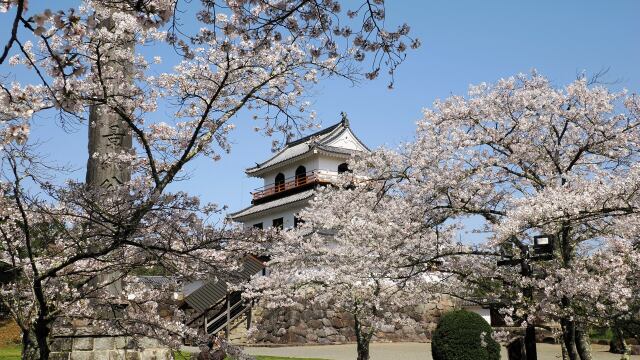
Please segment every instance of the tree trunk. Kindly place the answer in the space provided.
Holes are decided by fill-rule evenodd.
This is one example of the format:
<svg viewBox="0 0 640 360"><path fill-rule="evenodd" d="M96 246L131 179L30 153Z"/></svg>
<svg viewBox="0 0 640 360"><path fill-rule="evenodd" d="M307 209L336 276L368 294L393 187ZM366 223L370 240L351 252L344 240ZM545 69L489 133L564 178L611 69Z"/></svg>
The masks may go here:
<svg viewBox="0 0 640 360"><path fill-rule="evenodd" d="M566 348L567 354L567 358L570 360L578 360L578 356L575 343L575 325L573 321L564 318L561 319L561 323L563 335L563 341Z"/></svg>
<svg viewBox="0 0 640 360"><path fill-rule="evenodd" d="M622 359L628 359L631 351L627 345L627 343L624 339L624 334L619 327L613 327L613 339L611 339L611 343L609 351L618 354L622 354Z"/></svg>
<svg viewBox="0 0 640 360"><path fill-rule="evenodd" d="M36 320L31 330L27 331L23 331L22 338L22 343L21 358L24 360L48 360L50 355L49 336L51 331L49 326L46 323Z"/></svg>
<svg viewBox="0 0 640 360"><path fill-rule="evenodd" d="M525 331L525 335L524 339L526 352L526 360L537 360L537 352L536 343L535 326L532 324L528 324Z"/></svg>
<svg viewBox="0 0 640 360"><path fill-rule="evenodd" d="M362 338L357 340L357 360L368 360L370 359L369 348L370 343L368 339L362 339Z"/></svg>
<svg viewBox="0 0 640 360"><path fill-rule="evenodd" d="M508 360L526 360L526 354L523 337L518 337L513 340L507 345Z"/></svg>
<svg viewBox="0 0 640 360"><path fill-rule="evenodd" d="M588 332L582 327L577 327L575 333L576 348L581 360L592 360L590 340L588 336Z"/></svg>
<svg viewBox="0 0 640 360"><path fill-rule="evenodd" d="M562 360L569 360L566 346L564 342L564 340L563 338L560 342L562 353Z"/></svg>
<svg viewBox="0 0 640 360"><path fill-rule="evenodd" d="M22 342L21 359L25 360L30 359L39 359L40 351L36 343L33 342L31 337L28 331L23 331L22 336Z"/></svg>
<svg viewBox="0 0 640 360"><path fill-rule="evenodd" d="M356 339L357 347L357 360L370 360L369 346L372 335L372 331L367 332L363 332L362 325L357 317L354 313L354 327Z"/></svg>

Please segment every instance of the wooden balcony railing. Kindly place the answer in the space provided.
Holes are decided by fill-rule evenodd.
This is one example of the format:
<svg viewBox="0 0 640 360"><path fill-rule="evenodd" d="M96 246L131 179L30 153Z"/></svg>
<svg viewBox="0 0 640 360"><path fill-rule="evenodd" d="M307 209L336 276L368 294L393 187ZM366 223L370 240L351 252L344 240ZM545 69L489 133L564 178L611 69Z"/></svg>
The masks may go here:
<svg viewBox="0 0 640 360"><path fill-rule="evenodd" d="M318 170L314 170L292 177L288 178L283 181L258 188L251 192L253 200L254 201L280 193L312 184L329 183L335 178L335 175L324 173Z"/></svg>

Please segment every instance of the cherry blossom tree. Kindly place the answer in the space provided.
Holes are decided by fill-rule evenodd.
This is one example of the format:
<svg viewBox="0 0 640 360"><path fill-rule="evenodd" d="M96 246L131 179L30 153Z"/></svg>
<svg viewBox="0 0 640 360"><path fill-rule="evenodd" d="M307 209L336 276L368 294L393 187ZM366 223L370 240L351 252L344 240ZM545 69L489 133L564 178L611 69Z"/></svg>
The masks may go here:
<svg viewBox="0 0 640 360"><path fill-rule="evenodd" d="M414 141L402 147L388 163L366 159L354 169L376 168L381 175L389 168L403 171L388 171L381 177L386 183L402 180L406 184L402 192L403 204L395 205L393 221L419 232L439 222L417 221L411 215L416 211L446 224L463 224L471 215L484 220L481 230L486 236L475 250L468 248L449 252L438 266L440 272L458 275L449 282L451 292L460 297L478 296L503 302L516 322L529 327L548 321L561 324L567 359L591 359L587 336L589 326L606 326L635 315L638 290L638 231L640 128L640 101L637 95L611 91L582 77L562 88L554 88L544 76L535 73L501 80L494 85L471 86L468 97L453 96L425 110ZM533 264L533 275L523 276L519 268L496 267L498 250L510 248L514 258L526 257L526 251L537 234L554 234L556 241L553 259ZM433 238L425 238L423 247L428 248ZM412 263L424 264L424 259Z"/></svg>
<svg viewBox="0 0 640 360"><path fill-rule="evenodd" d="M49 358L52 331L83 323L110 335L114 333L154 337L175 348L183 336L195 334L185 328L173 295L185 280L207 277L226 278L245 254L229 248L229 238L245 237L232 228L220 227L208 219L220 210L185 193L171 193L166 189L184 174L184 167L197 156L217 160L230 149L228 137L241 110L253 116L256 129L268 135L283 134L285 139L316 124L305 100L306 90L325 77L338 76L354 82L377 77L381 70L390 72L390 85L396 68L403 60L408 47L419 47L419 40L410 38L407 24L392 30L384 27L385 9L382 1L364 1L343 12L338 1L203 0L195 11L195 4L176 0L110 1L82 1L76 8L31 10L36 1L2 0L0 8L8 36L0 54L0 142L2 146L0 232L0 261L7 264L15 280L2 287L2 299L23 332L23 358ZM29 137L30 125L36 118L57 118L61 124L86 125L92 137L103 133L91 129L111 129L112 133L97 137L109 149L91 148L86 184L71 180L59 185L56 181L65 177L64 169L43 159L36 140ZM155 287L140 281L138 274L163 273L168 280ZM164 59L143 54L142 47L168 48L174 55ZM17 81L12 74L14 67L24 67L36 80ZM117 168L108 178L96 182L96 172ZM199 30L181 25L197 21ZM159 68L163 61L172 69Z"/></svg>
<svg viewBox="0 0 640 360"><path fill-rule="evenodd" d="M423 304L437 298L441 278L430 273L441 254L455 248L451 241L456 226L444 224L436 212L424 214L423 207L407 207L406 190L411 187L404 176L406 165L398 154L384 149L353 162L354 174L344 173L336 185L319 190L310 205L298 215L304 222L296 228L281 232L280 236L265 243L262 251L272 259L267 264L269 275L254 278L250 288L244 295L257 297L266 308L298 308L317 305L353 315L358 360L369 360L369 344L373 335L383 327L402 323L408 307Z"/></svg>
<svg viewBox="0 0 640 360"><path fill-rule="evenodd" d="M435 181L447 181L446 201L442 204L453 216L478 215L485 219L485 229L490 235L486 245L492 247L511 244L518 248L532 243L532 236L539 234L554 234L556 239L555 259L535 264L542 274L533 278L520 276L518 271L499 270L507 280L518 284L517 288L532 288L533 297L525 297L518 291L510 300L527 323L533 324L540 320L558 321L561 325L568 358L590 359L587 339L588 327L593 324L610 324L609 312L624 313L637 290L636 276L637 244L635 238L638 204L638 162L640 138L639 100L637 96L613 92L582 77L561 89L554 88L546 78L535 73L528 77L522 75L500 81L493 86L482 85L471 88L468 99L456 96L434 104L434 110L425 110L423 119L418 126L418 137L415 145L420 157L442 159ZM489 272L468 273L470 280L493 276L496 269L488 267Z"/></svg>

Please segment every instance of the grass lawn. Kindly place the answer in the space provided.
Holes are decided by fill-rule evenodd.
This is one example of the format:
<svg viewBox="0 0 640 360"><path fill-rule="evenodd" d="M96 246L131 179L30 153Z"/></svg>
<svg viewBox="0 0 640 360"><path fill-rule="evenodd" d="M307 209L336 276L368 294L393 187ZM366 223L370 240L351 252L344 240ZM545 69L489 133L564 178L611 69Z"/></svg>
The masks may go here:
<svg viewBox="0 0 640 360"><path fill-rule="evenodd" d="M21 347L18 345L10 345L8 346L4 346L0 347L0 360L16 360L20 359L21 351Z"/></svg>

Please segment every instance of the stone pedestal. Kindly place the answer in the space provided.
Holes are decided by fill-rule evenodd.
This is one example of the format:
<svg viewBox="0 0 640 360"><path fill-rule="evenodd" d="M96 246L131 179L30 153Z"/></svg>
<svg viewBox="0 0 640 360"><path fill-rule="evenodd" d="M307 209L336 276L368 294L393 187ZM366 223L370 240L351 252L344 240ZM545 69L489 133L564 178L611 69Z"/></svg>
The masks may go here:
<svg viewBox="0 0 640 360"><path fill-rule="evenodd" d="M158 341L148 338L144 338L137 343L133 341L131 337L118 336L116 337L56 337L51 344L51 353L50 358L53 360L168 360L173 359L172 351L168 348L161 345Z"/></svg>

